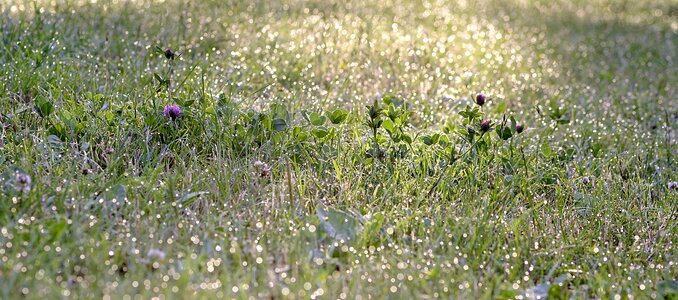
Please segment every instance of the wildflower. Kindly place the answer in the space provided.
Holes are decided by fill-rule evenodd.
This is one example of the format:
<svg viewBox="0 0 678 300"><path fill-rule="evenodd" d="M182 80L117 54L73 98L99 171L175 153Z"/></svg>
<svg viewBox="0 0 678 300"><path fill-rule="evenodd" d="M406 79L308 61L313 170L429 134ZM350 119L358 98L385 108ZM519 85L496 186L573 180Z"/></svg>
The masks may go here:
<svg viewBox="0 0 678 300"><path fill-rule="evenodd" d="M484 120L480 122L480 130L485 133L491 131L492 131L492 122L488 119L489 120Z"/></svg>
<svg viewBox="0 0 678 300"><path fill-rule="evenodd" d="M173 120L177 119L181 114L181 109L178 105L172 104L168 104L163 110L163 116L171 118Z"/></svg>
<svg viewBox="0 0 678 300"><path fill-rule="evenodd" d="M520 134L521 133L524 131L524 126L521 124L517 124L516 127L516 132Z"/></svg>
<svg viewBox="0 0 678 300"><path fill-rule="evenodd" d="M270 167L264 167L266 168L262 168L259 175L261 177L266 177L270 176Z"/></svg>
<svg viewBox="0 0 678 300"><path fill-rule="evenodd" d="M583 176L585 177L582 177L580 181L582 182L580 183L586 184L590 183L590 178L587 176Z"/></svg>
<svg viewBox="0 0 678 300"><path fill-rule="evenodd" d="M30 186L32 182L32 180L30 176L26 174L22 173L16 176L16 180L17 184L16 188L21 191L26 193L30 191Z"/></svg>
<svg viewBox="0 0 678 300"><path fill-rule="evenodd" d="M475 100L477 105L482 106L485 104L486 100L486 96L483 94L481 93L477 95Z"/></svg>
<svg viewBox="0 0 678 300"><path fill-rule="evenodd" d="M166 254L162 251L158 249L152 248L147 252L146 258L150 260L162 260L165 258Z"/></svg>
<svg viewBox="0 0 678 300"><path fill-rule="evenodd" d="M175 56L175 53L170 49L172 48L167 48L164 53L164 54L167 59L174 60Z"/></svg>
<svg viewBox="0 0 678 300"><path fill-rule="evenodd" d="M253 165L260 170L258 172L259 177L266 177L270 176L270 173L271 167L269 166L265 163L261 161L255 161Z"/></svg>
<svg viewBox="0 0 678 300"><path fill-rule="evenodd" d="M668 183L668 189L678 189L678 182L674 181Z"/></svg>

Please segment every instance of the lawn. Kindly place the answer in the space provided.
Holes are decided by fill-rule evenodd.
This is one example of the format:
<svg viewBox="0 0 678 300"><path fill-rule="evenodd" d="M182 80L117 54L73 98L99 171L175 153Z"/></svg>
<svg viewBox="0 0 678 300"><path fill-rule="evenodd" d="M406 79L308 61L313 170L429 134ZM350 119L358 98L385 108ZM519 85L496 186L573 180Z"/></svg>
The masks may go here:
<svg viewBox="0 0 678 300"><path fill-rule="evenodd" d="M367 299L451 298L456 299L677 299L678 295L678 6L675 0L604 1L600 0L359 1L83 0L3 0L0 7L0 299L96 298L101 299Z"/></svg>

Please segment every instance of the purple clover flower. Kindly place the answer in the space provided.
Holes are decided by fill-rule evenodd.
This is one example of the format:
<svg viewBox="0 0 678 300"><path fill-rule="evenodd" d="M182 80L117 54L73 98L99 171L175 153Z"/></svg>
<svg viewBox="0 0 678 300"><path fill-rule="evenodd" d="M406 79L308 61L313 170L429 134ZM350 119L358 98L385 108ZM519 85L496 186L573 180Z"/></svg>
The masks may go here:
<svg viewBox="0 0 678 300"><path fill-rule="evenodd" d="M481 93L477 95L475 100L477 105L482 106L485 104L486 100L486 96L483 94Z"/></svg>
<svg viewBox="0 0 678 300"><path fill-rule="evenodd" d="M30 191L32 180L30 176L27 174L21 173L16 176L16 188L21 191L26 193Z"/></svg>
<svg viewBox="0 0 678 300"><path fill-rule="evenodd" d="M168 104L163 110L163 116L175 120L180 117L182 112L180 107L178 105L174 104Z"/></svg>
<svg viewBox="0 0 678 300"><path fill-rule="evenodd" d="M523 132L524 131L524 127L523 125L519 123L519 124L516 125L516 132L519 134Z"/></svg>
<svg viewBox="0 0 678 300"><path fill-rule="evenodd" d="M492 130L492 124L491 120L487 119L489 120L484 120L480 122L480 128L482 132L488 132Z"/></svg>
<svg viewBox="0 0 678 300"><path fill-rule="evenodd" d="M172 50L171 48L167 48L164 53L165 57L170 60L174 60L175 56L175 54Z"/></svg>
<svg viewBox="0 0 678 300"><path fill-rule="evenodd" d="M159 249L152 248L151 250L150 248L146 255L149 260L164 260L166 256L165 252Z"/></svg>

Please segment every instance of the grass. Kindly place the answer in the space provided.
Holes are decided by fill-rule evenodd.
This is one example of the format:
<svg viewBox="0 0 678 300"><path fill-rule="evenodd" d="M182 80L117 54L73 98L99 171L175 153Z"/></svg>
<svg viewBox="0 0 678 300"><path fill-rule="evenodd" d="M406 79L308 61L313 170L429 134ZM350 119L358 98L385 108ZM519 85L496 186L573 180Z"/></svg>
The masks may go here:
<svg viewBox="0 0 678 300"><path fill-rule="evenodd" d="M676 132L678 117L678 7L671 1L536 1L490 0L450 3L446 1L319 1L303 2L233 1L29 1L11 0L0 5L0 191L0 291L3 298L238 298L523 298L674 298L678 296L678 188ZM162 115L167 104L177 104L183 113L175 119ZM480 92L490 99L481 107L472 102ZM480 122L489 118L493 130L483 134ZM510 117L527 129L518 134ZM174 60L164 56L168 46L174 53Z"/></svg>

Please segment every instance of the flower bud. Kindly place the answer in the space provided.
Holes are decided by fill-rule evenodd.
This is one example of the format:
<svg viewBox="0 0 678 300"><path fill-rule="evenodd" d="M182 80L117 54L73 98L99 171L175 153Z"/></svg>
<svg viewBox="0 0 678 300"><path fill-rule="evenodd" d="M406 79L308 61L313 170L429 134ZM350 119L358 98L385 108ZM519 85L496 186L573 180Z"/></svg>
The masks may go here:
<svg viewBox="0 0 678 300"><path fill-rule="evenodd" d="M475 100L477 105L482 106L485 104L486 100L486 96L483 94L481 93L477 95Z"/></svg>
<svg viewBox="0 0 678 300"><path fill-rule="evenodd" d="M521 124L517 124L515 130L516 128L516 132L520 134L521 133L524 131L524 126Z"/></svg>
<svg viewBox="0 0 678 300"><path fill-rule="evenodd" d="M175 56L175 53L170 49L172 48L167 48L164 53L165 57L168 59L174 60Z"/></svg>
<svg viewBox="0 0 678 300"><path fill-rule="evenodd" d="M492 124L490 120L488 119L489 120L484 120L480 122L480 130L483 132L487 132L491 131L492 127Z"/></svg>
<svg viewBox="0 0 678 300"><path fill-rule="evenodd" d="M370 118L371 119L377 119L381 113L381 109L377 101L375 101L373 105L369 106L367 106L368 110L368 115Z"/></svg>

